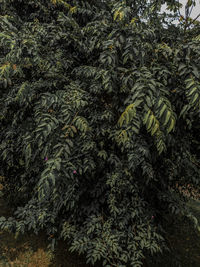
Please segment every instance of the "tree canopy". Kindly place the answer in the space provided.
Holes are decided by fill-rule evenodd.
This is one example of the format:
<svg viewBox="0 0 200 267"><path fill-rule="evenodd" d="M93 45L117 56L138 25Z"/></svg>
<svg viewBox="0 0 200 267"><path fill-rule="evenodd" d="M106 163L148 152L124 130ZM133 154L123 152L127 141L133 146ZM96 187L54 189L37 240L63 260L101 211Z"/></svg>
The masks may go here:
<svg viewBox="0 0 200 267"><path fill-rule="evenodd" d="M186 183L199 184L200 164L199 154L200 144L199 136L200 100L200 27L197 20L192 20L187 12L186 17L179 17L180 1L102 0L65 0L1 0L0 11L0 122L1 126L0 141L1 172L6 178L4 190L6 197L16 208L12 218L0 218L0 227L17 233L31 230L37 233L43 228L51 238L53 248L59 238L63 238L69 242L70 250L86 254L88 262L94 263L101 259L103 266L142 266L144 258L165 250L163 220L171 214L187 214L183 197L176 191L176 183ZM165 2L173 14L160 13L161 6ZM188 10L194 6L194 1L188 1ZM180 23L174 24L175 19Z"/></svg>

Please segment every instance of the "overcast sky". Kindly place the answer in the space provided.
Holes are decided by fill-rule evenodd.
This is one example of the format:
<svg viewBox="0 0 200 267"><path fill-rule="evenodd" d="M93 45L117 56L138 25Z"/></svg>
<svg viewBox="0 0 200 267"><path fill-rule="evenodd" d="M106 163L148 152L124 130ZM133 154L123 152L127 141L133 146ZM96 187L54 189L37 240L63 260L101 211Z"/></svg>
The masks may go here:
<svg viewBox="0 0 200 267"><path fill-rule="evenodd" d="M196 5L193 9L191 15L192 18L195 18L199 13L200 15L200 0L196 0ZM183 15L184 17L185 13L185 5L187 2L187 0L180 0L180 3L184 4L183 5L182 9L181 10L181 15ZM166 6L163 6L163 10L165 10ZM200 22L200 17L198 19Z"/></svg>

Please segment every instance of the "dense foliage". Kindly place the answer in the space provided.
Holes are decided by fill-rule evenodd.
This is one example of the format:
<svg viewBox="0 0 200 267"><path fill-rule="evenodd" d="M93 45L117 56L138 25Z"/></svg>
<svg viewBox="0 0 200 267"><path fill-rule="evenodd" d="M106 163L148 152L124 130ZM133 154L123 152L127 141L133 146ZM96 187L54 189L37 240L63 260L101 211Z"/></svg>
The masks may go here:
<svg viewBox="0 0 200 267"><path fill-rule="evenodd" d="M199 24L188 17L180 19L177 25L172 23L179 13L179 3L175 1L151 1L83 0L1 0L0 11L0 89L0 122L1 126L0 141L1 172L6 178L4 195L17 208L11 219L0 218L0 227L17 233L32 230L37 232L44 228L52 240L52 247L59 238L67 239L71 251L86 253L87 261L93 263L100 259L106 266L142 266L144 258L162 251L165 246L164 241L163 220L171 214L185 213L184 199L176 192L176 183L191 183L195 185L199 184L200 164L199 154L200 144L199 136L200 100L200 51ZM166 2L173 15L161 14L160 8Z"/></svg>

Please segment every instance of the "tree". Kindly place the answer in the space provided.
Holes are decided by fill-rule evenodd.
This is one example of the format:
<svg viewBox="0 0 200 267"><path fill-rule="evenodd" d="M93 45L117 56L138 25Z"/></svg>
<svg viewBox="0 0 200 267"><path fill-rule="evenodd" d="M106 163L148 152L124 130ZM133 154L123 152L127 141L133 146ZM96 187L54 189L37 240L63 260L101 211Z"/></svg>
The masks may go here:
<svg viewBox="0 0 200 267"><path fill-rule="evenodd" d="M200 46L195 31L199 26L195 24L192 30L182 22L175 26L170 20L176 19L181 5L176 1L150 1L103 1L26 0L1 0L0 40L1 124L0 145L2 174L6 177L5 195L16 208L12 218L0 218L0 229L8 229L17 233L32 230L37 233L43 228L51 238L53 247L59 238L67 239L71 251L85 252L88 262L94 263L98 260L103 260L103 266L142 266L144 258L163 251L165 247L163 225L165 218L171 214L188 214L184 204L185 199L176 191L176 183L186 183L199 184L199 109L200 105L199 64ZM175 15L160 14L160 8L166 2Z"/></svg>

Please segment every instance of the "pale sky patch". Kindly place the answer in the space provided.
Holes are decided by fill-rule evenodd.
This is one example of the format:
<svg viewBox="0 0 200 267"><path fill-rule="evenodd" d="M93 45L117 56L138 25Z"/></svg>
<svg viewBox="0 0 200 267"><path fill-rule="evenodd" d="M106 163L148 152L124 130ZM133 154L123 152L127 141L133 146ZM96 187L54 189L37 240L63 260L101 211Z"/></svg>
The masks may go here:
<svg viewBox="0 0 200 267"><path fill-rule="evenodd" d="M200 13L200 0L196 0L196 6L194 7L193 8L191 15L191 16L193 19L197 17ZM185 6L187 2L187 0L180 0L180 3L184 5L183 6L180 11L181 15L185 17ZM163 11L167 12L165 13L171 13L167 10L166 9L166 5L163 5L162 10ZM198 19L200 22L200 17Z"/></svg>

